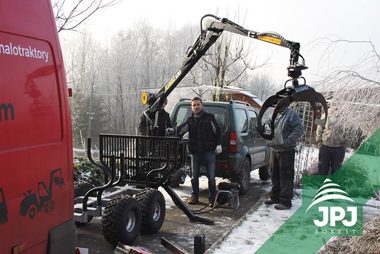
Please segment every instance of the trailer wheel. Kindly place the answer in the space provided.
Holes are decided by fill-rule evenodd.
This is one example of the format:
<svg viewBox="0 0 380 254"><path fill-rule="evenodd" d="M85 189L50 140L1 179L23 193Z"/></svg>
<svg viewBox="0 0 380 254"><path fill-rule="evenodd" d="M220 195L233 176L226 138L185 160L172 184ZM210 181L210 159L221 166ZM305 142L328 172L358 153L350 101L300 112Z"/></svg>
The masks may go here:
<svg viewBox="0 0 380 254"><path fill-rule="evenodd" d="M163 224L165 217L166 210L165 201L163 194L159 191L155 189L151 189L144 194L138 197L138 200L142 209L142 219L141 234L150 234L159 231Z"/></svg>
<svg viewBox="0 0 380 254"><path fill-rule="evenodd" d="M86 182L81 182L77 183L77 181L74 185L74 199L78 197L83 196L91 189L95 187L91 184ZM75 223L77 227L83 226L89 223L93 218L93 216L88 216L88 221L86 222L80 222L76 221Z"/></svg>
<svg viewBox="0 0 380 254"><path fill-rule="evenodd" d="M119 242L123 244L132 244L136 239L139 233L141 227L142 215L140 206L137 200L129 196L120 196L111 200L106 206L103 213L102 223L102 227L104 238L111 244L116 246Z"/></svg>

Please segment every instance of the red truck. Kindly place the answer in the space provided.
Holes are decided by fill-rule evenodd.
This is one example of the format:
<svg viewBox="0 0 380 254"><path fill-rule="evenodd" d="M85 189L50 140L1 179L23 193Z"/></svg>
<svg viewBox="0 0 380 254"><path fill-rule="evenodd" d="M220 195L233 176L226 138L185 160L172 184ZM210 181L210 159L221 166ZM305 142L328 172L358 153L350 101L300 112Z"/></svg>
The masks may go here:
<svg viewBox="0 0 380 254"><path fill-rule="evenodd" d="M73 182L72 135L68 93L62 56L54 17L50 0L25 1L21 0L1 0L0 5L0 254L32 253L66 254L75 252L76 238L75 225L73 221Z"/></svg>

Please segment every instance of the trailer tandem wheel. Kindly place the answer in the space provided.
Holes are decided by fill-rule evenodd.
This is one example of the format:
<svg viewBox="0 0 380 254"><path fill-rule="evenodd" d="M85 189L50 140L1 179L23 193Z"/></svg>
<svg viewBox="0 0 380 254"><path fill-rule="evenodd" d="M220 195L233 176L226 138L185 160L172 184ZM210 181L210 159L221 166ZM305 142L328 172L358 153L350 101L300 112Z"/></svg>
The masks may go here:
<svg viewBox="0 0 380 254"><path fill-rule="evenodd" d="M123 244L132 244L136 239L140 231L142 219L142 215L141 208L139 202L135 199L129 196L125 195L126 196L119 196L111 200L106 206L103 212L102 219L102 228L104 237L109 243L116 246L119 242Z"/></svg>
<svg viewBox="0 0 380 254"><path fill-rule="evenodd" d="M166 210L165 201L163 194L159 190L155 189L150 189L145 193L137 197L138 200L142 209L142 219L141 234L150 234L159 231L163 224L165 217Z"/></svg>

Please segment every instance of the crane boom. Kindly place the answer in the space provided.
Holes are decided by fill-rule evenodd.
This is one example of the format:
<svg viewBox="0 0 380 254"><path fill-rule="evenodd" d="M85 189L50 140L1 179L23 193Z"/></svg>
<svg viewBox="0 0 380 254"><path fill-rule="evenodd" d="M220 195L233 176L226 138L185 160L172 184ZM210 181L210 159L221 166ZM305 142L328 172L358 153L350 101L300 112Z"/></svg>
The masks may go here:
<svg viewBox="0 0 380 254"><path fill-rule="evenodd" d="M300 53L300 43L287 40L279 34L271 32L260 33L252 30L249 30L226 18L220 18L211 14L207 14L201 18L201 32L197 39L187 52L181 67L161 89L155 94L150 96L146 93L142 94L142 103L149 104L148 108L144 113L149 122L153 123L153 129L157 124L157 116L154 121L149 118L149 112L158 114L165 100L199 60L217 40L221 35L223 31L226 31L280 46L288 48L290 52L289 66L287 68L290 79L285 82L284 89L269 98L264 103L260 111L258 119L258 130L265 139L272 139L274 134L274 121L278 113L278 109L285 104L289 104L294 101L307 101L312 105L314 112L314 118L316 115L316 103L321 103L326 113L325 120L327 116L327 104L323 96L310 87L306 85L306 81L302 76L302 70L307 69L304 59ZM265 133L262 123L262 118L267 109L271 107L275 107L270 124L270 133ZM299 85L299 79L304 79L304 85ZM291 80L291 86L286 88L286 84ZM301 63L298 61L302 59Z"/></svg>

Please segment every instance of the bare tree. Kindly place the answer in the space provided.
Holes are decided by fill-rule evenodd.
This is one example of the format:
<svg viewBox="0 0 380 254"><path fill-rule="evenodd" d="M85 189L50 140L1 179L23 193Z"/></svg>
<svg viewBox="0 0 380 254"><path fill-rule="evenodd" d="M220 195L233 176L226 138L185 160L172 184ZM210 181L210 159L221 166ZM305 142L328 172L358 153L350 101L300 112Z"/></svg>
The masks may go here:
<svg viewBox="0 0 380 254"><path fill-rule="evenodd" d="M252 61L252 56L254 51L251 47L252 40L248 38L226 31L223 32L223 33L211 48L206 53L202 60L191 74L193 79L193 83L197 85L210 85L222 88L231 85L235 85L239 87L246 83L249 77L248 71L256 70L266 65L268 61L268 58L261 63L257 63L256 61ZM247 11L243 12L237 10L234 18L239 24L243 24L247 14Z"/></svg>
<svg viewBox="0 0 380 254"><path fill-rule="evenodd" d="M343 88L347 89L362 88L376 86L380 86L380 56L375 47L374 43L371 41L359 41L325 37L316 40L312 42L313 48L323 45L323 54L321 55L320 62L327 63L334 60L333 58L337 57L335 53L338 51L346 51L353 52L357 51L359 45L361 49L366 51L354 62L349 64L345 63L334 69L329 69L328 74L324 76L319 80L315 82L316 87L321 87L325 90L335 90Z"/></svg>
<svg viewBox="0 0 380 254"><path fill-rule="evenodd" d="M183 60L185 56L186 49L191 45L196 37L199 30L198 25L186 25L178 30L167 30L164 34L160 41L161 48L160 53L163 64L160 65L160 70L161 76L158 81L160 86L161 85L165 84L180 67ZM193 78L190 74L183 79L180 85L191 86L193 85Z"/></svg>
<svg viewBox="0 0 380 254"><path fill-rule="evenodd" d="M156 29L145 23L139 23L129 30L121 31L113 37L110 47L103 46L91 40L91 36L84 36L82 43L76 43L71 47L75 48L70 55L66 55L66 68L68 72L68 78L76 94L73 107L74 128L79 141L79 129L84 137L87 133L88 119L87 112L99 114L99 122L104 120L104 127L107 132L135 134L138 121L143 109L139 99L140 91L147 88L160 88L175 72L180 66L185 55L186 49L194 39L196 34L192 26L186 26L178 30L171 31ZM216 45L215 50L219 55L209 56L210 62L219 61L220 71L215 83L226 85L238 80L243 84L249 84L247 71L249 64L243 66L245 60L248 64L248 47L232 42L234 39L229 38L231 43ZM205 72L201 69L196 70L198 77L204 80L203 84L210 84L210 76L214 67L208 66L210 72ZM180 84L193 85L191 75ZM90 112L87 106L90 101L91 95L93 96L92 111ZM91 132L96 134L96 123L92 121ZM94 107L99 105L99 109Z"/></svg>
<svg viewBox="0 0 380 254"><path fill-rule="evenodd" d="M266 99L270 96L276 93L281 87L281 86L275 84L274 80L270 78L270 76L266 74L260 73L249 78L248 82L242 85L241 87L251 92L256 95L256 96L262 100Z"/></svg>
<svg viewBox="0 0 380 254"><path fill-rule="evenodd" d="M314 41L313 48L322 45L323 51L320 61L324 63L335 60L333 58L338 56L337 52L353 52L351 55L358 52L358 58L351 63L344 60L347 59L342 56L341 65L330 70L326 76L322 76L321 79L315 82L314 86L325 91L331 106L331 114L335 114L338 120L336 124L342 127L349 146L356 148L362 142L363 138L370 136L380 125L380 56L376 49L375 44L371 41L359 41L325 37Z"/></svg>
<svg viewBox="0 0 380 254"><path fill-rule="evenodd" d="M75 44L71 50L67 50L66 68L68 72L68 79L71 86L74 89L72 101L72 116L74 144L77 146L81 145L83 142L82 138L87 137L92 137L96 142L98 134L107 128L106 115L103 104L104 99L101 95L100 70L101 66L98 64L103 54L100 46L89 36L81 35L80 43ZM96 48L98 50L88 50Z"/></svg>
<svg viewBox="0 0 380 254"><path fill-rule="evenodd" d="M211 85L222 88L235 83L240 80L247 79L247 70L255 70L265 65L267 61L259 64L253 63L249 57L252 52L248 43L246 43L245 38L238 37L238 35L232 35L227 33L222 35L216 43L210 49L202 59L202 62L199 63L199 69L196 69L196 73L192 72L193 79L193 83L197 85Z"/></svg>
<svg viewBox="0 0 380 254"><path fill-rule="evenodd" d="M119 0L53 0L52 2L56 20L58 33L65 30L74 30L86 20L90 17L96 12L107 7L109 7L117 3Z"/></svg>
<svg viewBox="0 0 380 254"><path fill-rule="evenodd" d="M368 137L378 129L380 125L380 87L374 87L372 88L365 88L336 91L332 94L332 100L330 101L331 109L329 113L335 115L337 120L336 125L342 127L345 138L349 147L356 148L360 145L364 138Z"/></svg>

